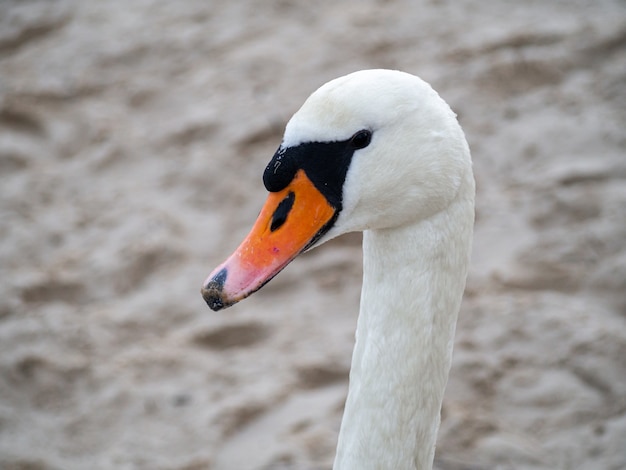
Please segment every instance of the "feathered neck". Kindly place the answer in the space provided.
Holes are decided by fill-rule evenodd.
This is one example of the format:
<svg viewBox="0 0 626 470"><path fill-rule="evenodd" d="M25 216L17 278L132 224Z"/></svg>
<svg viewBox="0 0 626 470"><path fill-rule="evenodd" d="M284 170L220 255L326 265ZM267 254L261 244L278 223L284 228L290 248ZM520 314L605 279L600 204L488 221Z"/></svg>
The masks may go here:
<svg viewBox="0 0 626 470"><path fill-rule="evenodd" d="M350 376L350 385L340 432L334 470L407 469L427 470L432 468L442 401L450 367L455 329L469 263L474 214L473 205L473 181L467 181L465 191L446 210L420 222L390 229L365 231L363 240L364 262L363 288Z"/></svg>

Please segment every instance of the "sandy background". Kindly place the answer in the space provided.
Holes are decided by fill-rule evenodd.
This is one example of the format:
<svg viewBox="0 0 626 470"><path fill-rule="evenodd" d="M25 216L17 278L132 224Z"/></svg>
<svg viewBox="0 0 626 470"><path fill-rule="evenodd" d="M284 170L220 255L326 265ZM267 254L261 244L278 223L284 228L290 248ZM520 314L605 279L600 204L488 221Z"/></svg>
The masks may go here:
<svg viewBox="0 0 626 470"><path fill-rule="evenodd" d="M1 1L0 8L0 468L15 470L134 469L157 470L329 470L345 396L361 280L360 235L346 236L302 257L255 296L222 314L209 311L198 293L205 276L236 247L255 219L265 195L260 175L280 141L284 123L314 89L331 78L365 67L401 68L427 79L456 110L472 147L478 186L477 218L473 264L459 323L454 362L445 401L436 461L439 470L516 469L626 469L626 4L623 0L449 1L132 1Z"/></svg>

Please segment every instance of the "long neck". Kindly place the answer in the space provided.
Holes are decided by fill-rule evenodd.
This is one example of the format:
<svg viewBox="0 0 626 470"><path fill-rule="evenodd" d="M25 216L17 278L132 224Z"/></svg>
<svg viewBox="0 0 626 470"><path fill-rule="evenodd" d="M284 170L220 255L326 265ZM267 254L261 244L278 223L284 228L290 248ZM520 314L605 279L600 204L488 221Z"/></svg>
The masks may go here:
<svg viewBox="0 0 626 470"><path fill-rule="evenodd" d="M442 400L450 368L455 328L469 262L473 221L473 198L455 201L447 210L419 223L392 229L365 231L364 236L364 273L362 297L350 375L350 383L334 466L335 470L413 469L427 470L432 468Z"/></svg>

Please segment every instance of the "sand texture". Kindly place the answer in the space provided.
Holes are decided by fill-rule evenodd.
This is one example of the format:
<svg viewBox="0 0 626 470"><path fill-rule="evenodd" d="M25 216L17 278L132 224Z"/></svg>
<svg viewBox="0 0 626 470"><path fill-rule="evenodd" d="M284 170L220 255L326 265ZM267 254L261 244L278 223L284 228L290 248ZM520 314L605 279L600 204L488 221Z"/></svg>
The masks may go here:
<svg viewBox="0 0 626 470"><path fill-rule="evenodd" d="M347 384L361 284L360 234L345 236L301 257L256 295L226 312L211 313L198 293L205 276L235 248L251 226L265 197L261 173L279 144L285 123L309 94L325 81L361 68L400 68L430 81L458 114L472 148L477 184L477 218L472 266L457 332L454 360L444 405L435 463L437 470L519 469L554 470L623 470L626 466L626 5L623 0L316 1L5 1L0 2L0 470L329 470L332 463Z"/></svg>

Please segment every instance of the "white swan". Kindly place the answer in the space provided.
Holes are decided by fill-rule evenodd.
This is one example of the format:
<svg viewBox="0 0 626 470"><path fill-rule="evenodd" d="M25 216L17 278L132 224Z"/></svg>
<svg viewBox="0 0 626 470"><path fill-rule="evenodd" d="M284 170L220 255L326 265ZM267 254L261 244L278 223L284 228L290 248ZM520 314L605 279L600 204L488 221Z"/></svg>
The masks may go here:
<svg viewBox="0 0 626 470"><path fill-rule="evenodd" d="M398 71L364 70L334 80L315 91L287 124L283 141L264 173L264 183L270 194L253 229L237 250L208 276L201 294L214 311L232 305L262 287L301 251L344 233L363 230L363 287L348 392L335 461L334 470L432 469L443 394L449 372L455 328L469 263L474 216L474 183L468 146L453 112L429 85L417 77Z"/></svg>

